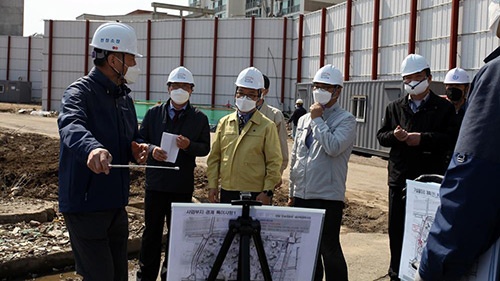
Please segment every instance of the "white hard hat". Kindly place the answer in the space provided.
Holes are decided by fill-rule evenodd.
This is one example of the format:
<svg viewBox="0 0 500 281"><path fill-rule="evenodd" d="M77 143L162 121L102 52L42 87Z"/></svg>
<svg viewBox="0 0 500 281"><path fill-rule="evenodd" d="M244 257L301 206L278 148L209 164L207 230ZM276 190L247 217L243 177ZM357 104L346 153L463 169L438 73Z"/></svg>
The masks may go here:
<svg viewBox="0 0 500 281"><path fill-rule="evenodd" d="M128 53L139 57L143 56L137 52L137 39L135 31L132 27L123 23L115 22L110 22L100 25L95 32L90 45L92 47L108 51L117 52Z"/></svg>
<svg viewBox="0 0 500 281"><path fill-rule="evenodd" d="M342 74L339 69L338 69L330 64L327 64L318 70L315 75L313 81L313 83L321 83L333 85L338 85L343 86L343 81Z"/></svg>
<svg viewBox="0 0 500 281"><path fill-rule="evenodd" d="M444 84L469 84L470 80L469 76L465 70L461 68L454 68L450 70L449 70L446 75L445 77Z"/></svg>
<svg viewBox="0 0 500 281"><path fill-rule="evenodd" d="M403 61L401 65L401 74L403 77L409 75L423 71L425 69L429 68L429 65L424 57L420 55L416 54L409 54Z"/></svg>
<svg viewBox="0 0 500 281"><path fill-rule="evenodd" d="M262 74L257 68L253 67L248 67L240 72L236 80L235 85L239 87L249 88L254 89L260 89L264 88L264 79Z"/></svg>
<svg viewBox="0 0 500 281"><path fill-rule="evenodd" d="M500 0L492 0L489 5L488 12L489 10L489 28L493 31L495 32L496 36L500 38Z"/></svg>
<svg viewBox="0 0 500 281"><path fill-rule="evenodd" d="M167 80L167 84L170 83L185 83L192 84L194 87L194 81L192 73L186 68L182 66L179 66L170 72L169 76Z"/></svg>
<svg viewBox="0 0 500 281"><path fill-rule="evenodd" d="M296 102L296 104L303 104L303 100L301 99L297 99Z"/></svg>

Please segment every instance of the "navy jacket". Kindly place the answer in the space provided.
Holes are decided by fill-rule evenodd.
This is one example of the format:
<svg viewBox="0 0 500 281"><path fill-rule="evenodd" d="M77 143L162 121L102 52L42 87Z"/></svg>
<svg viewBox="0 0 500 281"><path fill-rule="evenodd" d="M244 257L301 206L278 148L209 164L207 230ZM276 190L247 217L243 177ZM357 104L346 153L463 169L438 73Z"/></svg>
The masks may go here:
<svg viewBox="0 0 500 281"><path fill-rule="evenodd" d="M452 150L455 143L458 132L458 125L455 110L452 104L446 100L430 92L428 100L423 104L418 112L414 113L409 106L408 94L392 102L387 106L382 126L377 133L377 137L380 145L391 148L389 156L388 172L389 170L388 185L392 187L404 187L406 184L406 179L414 179L423 174L439 174L443 175L449 162L449 154ZM421 132L421 140L419 146L409 146L404 142L398 141L392 132L399 125L409 132Z"/></svg>
<svg viewBox="0 0 500 281"><path fill-rule="evenodd" d="M419 272L424 281L443 280L458 280L473 264L500 236L500 151L498 147L500 143L500 88L499 77L500 67L499 48L494 59L481 68L472 81L468 102L467 110L464 117L452 160L445 175L440 191L441 205L437 210L436 217L428 237L427 244L423 252Z"/></svg>
<svg viewBox="0 0 500 281"><path fill-rule="evenodd" d="M163 166L178 166L181 170L151 169L146 169L146 189L157 191L179 193L192 193L194 190L194 170L196 166L196 156L206 156L210 150L210 129L208 119L206 115L188 103L185 110L180 116L176 124L169 118L168 109L170 105L170 99L167 102L152 108L147 111L140 128L140 133L150 145L150 154L148 158L148 165ZM151 152L155 146L160 146L163 132L181 135L190 139L190 146L185 150L179 150L177 158L175 163L157 161L152 157Z"/></svg>
<svg viewBox="0 0 500 281"><path fill-rule="evenodd" d="M143 142L139 137L137 119L133 101L128 95L129 90L125 85L117 86L96 68L93 68L88 75L78 79L65 90L58 119L60 140L59 181L59 207L61 212L87 212L107 210L123 207L128 204L129 188L129 169L123 168L112 168L109 175L93 173L87 166L87 159L90 152L97 148L105 148L112 154L112 164L127 164L132 160L131 141Z"/></svg>

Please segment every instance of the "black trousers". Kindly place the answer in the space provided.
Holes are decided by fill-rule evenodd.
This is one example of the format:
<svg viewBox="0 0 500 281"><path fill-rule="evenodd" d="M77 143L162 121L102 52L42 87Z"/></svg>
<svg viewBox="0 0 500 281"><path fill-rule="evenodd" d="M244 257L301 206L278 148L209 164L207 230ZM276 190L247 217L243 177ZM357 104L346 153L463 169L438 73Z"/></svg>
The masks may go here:
<svg viewBox="0 0 500 281"><path fill-rule="evenodd" d="M314 281L323 281L323 269L326 276L326 281L348 281L348 273L347 266L340 243L340 231L344 205L343 201L319 200L315 199L309 200L305 200L300 198L294 197L294 207L312 208L325 210L325 215L322 233L321 234L320 247L316 262Z"/></svg>
<svg viewBox="0 0 500 281"><path fill-rule="evenodd" d="M142 238L139 259L140 270L137 274L138 279L145 281L156 281L160 267L162 246L163 228L166 220L167 229L170 229L171 215L171 206L173 202L182 202L187 203L192 202L192 193L175 193L155 191L146 191L145 196L145 227ZM169 238L170 231L168 231L167 239L165 249L165 255L163 264L163 268L167 268L168 260ZM166 274L161 275L162 280L166 280Z"/></svg>
<svg viewBox="0 0 500 281"><path fill-rule="evenodd" d="M400 280L398 276L400 267L401 255L403 242L406 207L405 195L403 191L404 186L389 186L389 216L388 229L390 249L390 253L391 255L389 271L388 272L391 280Z"/></svg>
<svg viewBox="0 0 500 281"><path fill-rule="evenodd" d="M128 280L128 260L127 255L128 229L128 217L125 208L96 212L78 213L65 213L63 214L69 234L76 265L76 272L82 276L85 281L124 281Z"/></svg>

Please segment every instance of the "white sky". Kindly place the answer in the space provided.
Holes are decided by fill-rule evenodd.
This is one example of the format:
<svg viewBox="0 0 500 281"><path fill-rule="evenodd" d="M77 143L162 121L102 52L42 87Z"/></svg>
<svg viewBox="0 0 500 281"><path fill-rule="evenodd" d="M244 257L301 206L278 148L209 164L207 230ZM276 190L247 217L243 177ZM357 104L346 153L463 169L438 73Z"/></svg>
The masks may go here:
<svg viewBox="0 0 500 281"><path fill-rule="evenodd" d="M28 36L37 33L44 33L44 20L74 20L82 14L113 15L119 15L126 14L138 9L153 11L151 3L156 2L188 6L188 0L24 0L24 26L23 35ZM164 9L160 9L161 12L169 12Z"/></svg>

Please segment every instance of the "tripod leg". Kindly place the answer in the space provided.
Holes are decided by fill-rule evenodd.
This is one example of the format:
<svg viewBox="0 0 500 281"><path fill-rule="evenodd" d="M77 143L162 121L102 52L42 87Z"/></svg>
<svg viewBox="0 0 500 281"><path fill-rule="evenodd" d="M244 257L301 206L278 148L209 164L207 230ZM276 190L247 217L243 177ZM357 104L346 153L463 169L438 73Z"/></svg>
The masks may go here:
<svg viewBox="0 0 500 281"><path fill-rule="evenodd" d="M248 234L240 234L239 260L238 261L238 281L250 281L250 235Z"/></svg>
<svg viewBox="0 0 500 281"><path fill-rule="evenodd" d="M209 275L207 279L207 281L215 281L218 274L225 258L231 245L236 233L236 229L235 228L230 226L230 227L225 237L225 238L214 263Z"/></svg>
<svg viewBox="0 0 500 281"><path fill-rule="evenodd" d="M265 281L272 281L272 277L265 253L262 240L260 233L260 222L257 228L254 229L259 229L252 233L252 235L261 266L261 268L264 278Z"/></svg>

